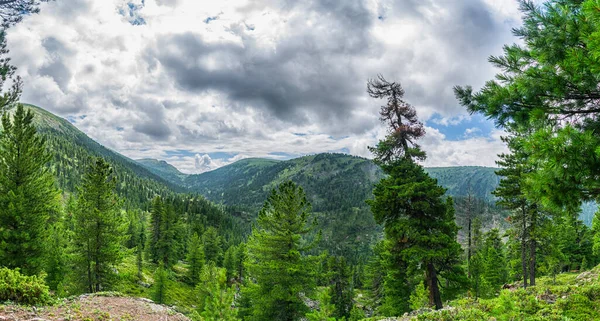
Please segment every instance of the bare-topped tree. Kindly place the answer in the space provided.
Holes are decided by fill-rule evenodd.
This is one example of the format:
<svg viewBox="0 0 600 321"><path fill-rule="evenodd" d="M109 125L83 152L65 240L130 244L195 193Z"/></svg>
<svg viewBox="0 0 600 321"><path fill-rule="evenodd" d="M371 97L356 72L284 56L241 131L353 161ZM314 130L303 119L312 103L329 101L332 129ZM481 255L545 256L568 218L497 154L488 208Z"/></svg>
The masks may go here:
<svg viewBox="0 0 600 321"><path fill-rule="evenodd" d="M40 2L47 2L51 0L0 0L0 17L2 20L2 27L6 28L17 23L21 21L24 14L31 14L39 12L39 6Z"/></svg>
<svg viewBox="0 0 600 321"><path fill-rule="evenodd" d="M370 96L377 99L387 99L387 104L382 106L380 112L380 120L389 126L389 133L384 140L380 141L376 147L369 147L370 151L373 152L377 161L383 163L387 163L402 158L413 158L421 160L425 159L426 155L415 141L425 135L425 131L423 125L417 118L416 111L414 107L402 99L405 93L400 83L392 82L387 81L382 75L378 75L376 79L369 79L367 85L367 91Z"/></svg>

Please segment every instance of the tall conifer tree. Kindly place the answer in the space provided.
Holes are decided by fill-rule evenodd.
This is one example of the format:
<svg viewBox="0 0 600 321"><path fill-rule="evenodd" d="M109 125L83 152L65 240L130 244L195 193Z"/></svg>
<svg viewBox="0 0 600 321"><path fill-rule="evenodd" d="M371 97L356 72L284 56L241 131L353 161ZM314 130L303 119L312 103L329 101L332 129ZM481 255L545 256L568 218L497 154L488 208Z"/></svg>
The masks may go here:
<svg viewBox="0 0 600 321"><path fill-rule="evenodd" d="M246 265L249 277L252 281L243 293L250 299L251 315L250 320L272 320L293 321L303 317L308 310L302 299L302 294L309 295L315 289L315 280L314 273L316 261L312 258L307 256L307 251L316 243L308 241L307 237L316 226L311 218L310 205L302 188L289 181L280 185L277 190L273 190L259 214L257 223L248 242L248 257Z"/></svg>
<svg viewBox="0 0 600 321"><path fill-rule="evenodd" d="M51 157L45 146L45 141L36 131L33 121L33 113L18 104L12 119L6 111L2 117L2 130L0 134L0 264L12 268L20 268L25 274L35 274L42 271L48 231L47 226L50 218L50 214L59 212L59 200L56 196L60 193L55 186L55 181L47 165Z"/></svg>
<svg viewBox="0 0 600 321"><path fill-rule="evenodd" d="M120 263L123 257L123 244L125 237L124 222L120 209L120 201L115 192L116 180L112 169L108 163L101 158L97 158L91 165L83 180L78 197L78 208L76 212L74 242L75 250L78 255L78 261L86 289L90 292L97 292L105 289L109 286L113 272L112 267Z"/></svg>
<svg viewBox="0 0 600 321"><path fill-rule="evenodd" d="M429 303L437 309L442 308L442 297L439 285L442 277L450 283L463 284L466 280L464 273L459 266L461 249L456 240L458 228L455 222L453 205L450 198L444 199L445 189L437 185L437 181L431 178L415 160L425 160L425 154L415 142L424 135L423 125L417 120L415 108L403 100L404 91L399 83L389 82L380 75L377 79L368 81L367 89L371 97L386 100L380 111L381 120L388 126L388 135L375 147L371 149L375 156L375 160L388 176L377 184L374 191L375 199L368 201L377 222L383 224L391 259L394 264L388 274L401 274L404 281L393 277L395 287L409 287L403 271L410 270L422 270L425 275L425 283L429 292ZM395 294L407 297L408 290L398 292L391 289L392 283L388 277L386 295Z"/></svg>

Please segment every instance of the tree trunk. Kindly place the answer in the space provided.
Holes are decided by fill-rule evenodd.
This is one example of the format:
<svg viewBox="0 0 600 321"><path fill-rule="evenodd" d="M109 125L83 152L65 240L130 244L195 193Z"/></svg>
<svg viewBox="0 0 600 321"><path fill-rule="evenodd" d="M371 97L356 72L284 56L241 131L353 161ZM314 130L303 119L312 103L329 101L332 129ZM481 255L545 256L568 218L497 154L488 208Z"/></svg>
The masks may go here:
<svg viewBox="0 0 600 321"><path fill-rule="evenodd" d="M527 268L527 256L526 251L527 253L526 234L526 211L525 207L522 207L522 223L521 244L521 255L523 274L523 287L526 288L527 286L527 275L528 277Z"/></svg>
<svg viewBox="0 0 600 321"><path fill-rule="evenodd" d="M437 273L433 264L431 262L427 264L427 270L426 275L427 283L429 291L429 304L435 307L436 311L443 308L438 282Z"/></svg>
<svg viewBox="0 0 600 321"><path fill-rule="evenodd" d="M533 205L536 206L532 209L531 218L529 239L530 237L529 270L530 286L535 286L535 281L536 259L536 251L537 247L536 236L536 230L535 232L537 221L537 206Z"/></svg>
<svg viewBox="0 0 600 321"><path fill-rule="evenodd" d="M535 286L535 276L536 256L536 249L537 245L536 241L532 239L530 242L530 251L529 270L530 286Z"/></svg>

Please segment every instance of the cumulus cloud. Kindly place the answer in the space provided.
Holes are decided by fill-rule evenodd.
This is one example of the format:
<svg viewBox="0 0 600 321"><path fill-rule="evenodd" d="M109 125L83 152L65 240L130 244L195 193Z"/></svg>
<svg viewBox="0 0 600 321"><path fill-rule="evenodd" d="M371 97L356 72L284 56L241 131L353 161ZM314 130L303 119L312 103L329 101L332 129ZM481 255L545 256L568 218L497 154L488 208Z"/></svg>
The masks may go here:
<svg viewBox="0 0 600 321"><path fill-rule="evenodd" d="M44 3L40 14L28 17L8 33L12 59L25 82L23 100L43 107L64 117L88 115L75 124L94 139L132 158L150 157L168 160L183 171L194 172L207 168L205 162L210 160L210 169L229 163L237 157L267 157L341 151L369 157L366 146L373 145L385 133L378 122L377 111L381 102L368 98L365 91L366 80L380 73L403 84L407 100L415 105L423 122L437 115L433 123L442 126L458 125L469 117L453 96L452 87L457 84L480 85L495 74L486 57L500 52L502 44L513 41L509 30L519 22L516 2L511 0L373 1L319 1L249 0L226 1L166 0L73 0ZM494 154L502 150L502 143L492 136L449 142L432 127L422 145L427 149L432 164L493 165ZM484 148L491 158L472 157L475 148ZM235 156L213 159L208 155L216 152Z"/></svg>

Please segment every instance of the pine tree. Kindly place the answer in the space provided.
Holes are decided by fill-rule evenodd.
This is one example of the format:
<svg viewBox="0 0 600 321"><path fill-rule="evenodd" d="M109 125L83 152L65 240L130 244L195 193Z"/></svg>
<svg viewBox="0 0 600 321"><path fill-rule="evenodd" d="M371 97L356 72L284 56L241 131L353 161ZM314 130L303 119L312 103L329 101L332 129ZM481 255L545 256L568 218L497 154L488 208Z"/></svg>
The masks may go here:
<svg viewBox="0 0 600 321"><path fill-rule="evenodd" d="M332 303L332 297L330 293L330 289L323 291L319 294L319 308L310 312L306 314L306 319L309 321L334 321L338 320L334 316L337 307ZM342 320L346 320L343 317Z"/></svg>
<svg viewBox="0 0 600 321"><path fill-rule="evenodd" d="M200 282L196 288L200 293L200 298L203 299L202 305L202 312L200 313L202 320L209 321L238 321L237 316L238 312L234 305L235 288L227 286L226 272L225 269L216 267L212 260L202 268Z"/></svg>
<svg viewBox="0 0 600 321"><path fill-rule="evenodd" d="M169 271L164 266L161 262L156 270L154 274L153 294L152 298L156 303L163 304L167 302L168 298L168 294L167 294L169 282Z"/></svg>
<svg viewBox="0 0 600 321"><path fill-rule="evenodd" d="M151 237L150 235L148 250L149 248L149 255L153 263L158 264L161 257L159 246L163 238L162 234L162 230L164 214L164 205L162 200L160 196L156 196L152 201L151 208Z"/></svg>
<svg viewBox="0 0 600 321"><path fill-rule="evenodd" d="M251 320L276 320L289 321L296 320L301 317L307 312L307 308L302 299L301 292L308 296L315 287L315 260L307 255L307 251L316 243L308 240L308 236L314 230L315 224L310 215L310 207L303 190L292 182L288 181L280 185L277 190L273 190L258 216L257 223L248 242L248 258L246 262L246 267L250 282L243 292L249 299L251 304Z"/></svg>
<svg viewBox="0 0 600 321"><path fill-rule="evenodd" d="M205 262L204 252L201 241L199 236L195 233L190 240L188 247L187 261L189 265L188 274L189 272L188 278L189 277L191 284L196 285L200 280L200 275Z"/></svg>
<svg viewBox="0 0 600 321"><path fill-rule="evenodd" d="M335 308L332 314L335 318L349 318L351 310L353 306L353 289L351 281L351 272L350 267L346 264L346 260L342 257L330 257L328 265L329 265L330 277L329 276L331 303Z"/></svg>
<svg viewBox="0 0 600 321"><path fill-rule="evenodd" d="M213 227L207 228L202 237L202 241L206 260L207 262L211 261L220 266L222 259L223 254L222 245L222 240L218 233L217 229Z"/></svg>
<svg viewBox="0 0 600 321"><path fill-rule="evenodd" d="M50 289L61 295L63 294L64 286L64 282L68 272L68 266L69 260L67 252L67 240L65 236L67 232L63 226L63 222L59 221L52 224L49 229L49 234L46 257L45 270L47 274L46 281Z"/></svg>
<svg viewBox="0 0 600 321"><path fill-rule="evenodd" d="M109 286L114 273L112 267L120 263L123 257L124 227L120 206L121 202L115 193L116 181L113 170L108 163L101 158L97 158L92 164L83 179L83 183L79 191L78 206L76 213L74 243L77 258L86 289L90 292L97 292L105 289Z"/></svg>
<svg viewBox="0 0 600 321"><path fill-rule="evenodd" d="M234 246L230 246L225 253L223 261L223 266L226 270L227 276L227 281L229 282L237 276L236 269L237 271L237 256L236 258L237 248Z"/></svg>
<svg viewBox="0 0 600 321"><path fill-rule="evenodd" d="M442 308L441 292L439 286L440 278L445 278L449 283L455 283L460 287L467 280L459 265L461 248L456 239L458 228L455 222L454 209L451 199L444 200L445 189L437 185L437 182L426 174L421 166L415 163L415 159L420 160L425 159L425 154L415 142L424 135L423 125L417 120L415 108L402 100L404 92L400 84L387 81L380 75L378 79L369 81L366 89L373 98L386 99L387 103L381 107L381 119L388 127L388 135L371 150L375 155L375 160L388 176L377 184L373 193L376 198L368 201L376 221L383 225L385 237L388 241L393 273L406 273L401 271L421 269L425 271L425 278L431 305L438 309ZM401 283L399 288L405 288L400 294L406 298L406 276L387 279ZM387 289L391 288L392 284L386 284Z"/></svg>
<svg viewBox="0 0 600 321"><path fill-rule="evenodd" d="M170 268L179 258L179 251L181 247L180 240L183 234L183 229L179 221L174 208L171 204L167 204L159 195L153 199L151 206L151 234L149 242L149 253L153 263L162 263L166 268Z"/></svg>
<svg viewBox="0 0 600 321"><path fill-rule="evenodd" d="M419 309L427 307L429 304L429 296L427 291L423 282L420 282L415 288L413 293L411 293L409 300L410 304L410 308L413 310L419 310Z"/></svg>
<svg viewBox="0 0 600 321"><path fill-rule="evenodd" d="M600 257L600 210L598 210L595 214L592 223L593 246L593 253L596 257Z"/></svg>
<svg viewBox="0 0 600 321"><path fill-rule="evenodd" d="M247 257L247 248L246 243L241 243L237 246L236 257L236 273L239 279L243 281L246 273L245 272L245 264Z"/></svg>
<svg viewBox="0 0 600 321"><path fill-rule="evenodd" d="M483 272L482 276L493 289L496 290L507 281L507 276L506 259L504 253L503 244L498 229L492 229L486 233L484 243L481 252L483 259Z"/></svg>
<svg viewBox="0 0 600 321"><path fill-rule="evenodd" d="M60 204L57 190L53 176L46 165L52 157L46 149L45 140L37 133L33 123L33 113L19 104L11 120L8 113L4 113L2 117L2 129L0 136L0 265L12 268L20 268L24 274L38 274L43 268L48 232L46 228L50 218L51 213L58 213Z"/></svg>

